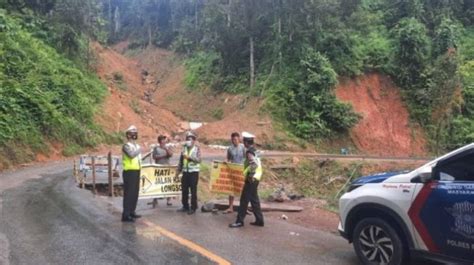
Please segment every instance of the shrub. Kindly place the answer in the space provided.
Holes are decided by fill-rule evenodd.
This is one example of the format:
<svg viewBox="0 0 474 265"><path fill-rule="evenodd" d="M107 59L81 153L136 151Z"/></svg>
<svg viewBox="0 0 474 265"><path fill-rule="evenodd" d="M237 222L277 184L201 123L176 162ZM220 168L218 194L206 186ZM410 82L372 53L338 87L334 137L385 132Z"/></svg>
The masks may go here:
<svg viewBox="0 0 474 265"><path fill-rule="evenodd" d="M213 117L218 120L221 120L223 118L224 114L224 112L222 108L217 108L212 111L212 117Z"/></svg>
<svg viewBox="0 0 474 265"><path fill-rule="evenodd" d="M140 115L142 112L141 108L138 101L136 99L132 99L129 104L129 105L135 113Z"/></svg>
<svg viewBox="0 0 474 265"><path fill-rule="evenodd" d="M185 79L184 78L185 83L189 88L194 89L200 88L204 86L207 87L212 87L214 83L218 79L219 75L219 65L220 57L218 53L212 52L207 53L205 52L197 52L194 56L190 58L185 61L186 70Z"/></svg>
<svg viewBox="0 0 474 265"><path fill-rule="evenodd" d="M102 100L106 92L105 88L96 77L76 67L70 60L66 59L55 50L36 38L21 26L20 19L11 17L0 11L0 76L0 147L13 142L17 145L27 146L36 151L43 149L45 140L55 140L72 145L83 146L93 146L102 140L105 134L94 125L93 117L98 103Z"/></svg>
<svg viewBox="0 0 474 265"><path fill-rule="evenodd" d="M278 84L274 87L271 97L273 103L271 103L275 114L287 122L289 129L297 136L306 139L316 139L330 135L332 131L344 131L350 128L358 121L358 117L352 110L351 106L338 102L332 91L337 82L337 76L328 60L318 52L308 49L305 53L305 57L296 68L293 66L295 72L287 71L287 75L282 77Z"/></svg>

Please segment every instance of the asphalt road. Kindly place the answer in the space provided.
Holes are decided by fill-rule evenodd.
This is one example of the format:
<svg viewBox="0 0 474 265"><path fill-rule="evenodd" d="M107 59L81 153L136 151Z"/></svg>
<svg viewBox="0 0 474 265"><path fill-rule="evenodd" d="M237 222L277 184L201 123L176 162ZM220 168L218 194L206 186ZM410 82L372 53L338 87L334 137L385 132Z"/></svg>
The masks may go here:
<svg viewBox="0 0 474 265"><path fill-rule="evenodd" d="M316 265L329 264L359 264L351 246L340 237L330 233L309 229L277 220L267 220L265 228L259 228L248 225L240 229L230 229L226 226L234 220L234 215L213 214L200 212L192 216L175 212L179 202L174 200L174 206L167 208L161 200L158 208L152 209L145 200L139 202L138 213L144 216L134 224L125 224L120 222L121 206L121 198L94 197L89 191L77 189L71 176L70 161L43 165L0 174L0 264L215 264L312 264ZM253 217L249 217L247 222L253 221Z"/></svg>

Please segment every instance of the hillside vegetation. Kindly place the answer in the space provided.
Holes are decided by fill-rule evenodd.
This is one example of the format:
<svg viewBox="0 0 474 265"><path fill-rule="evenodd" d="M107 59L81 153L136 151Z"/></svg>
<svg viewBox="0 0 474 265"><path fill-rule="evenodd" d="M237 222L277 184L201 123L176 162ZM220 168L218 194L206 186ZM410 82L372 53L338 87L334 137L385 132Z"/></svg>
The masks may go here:
<svg viewBox="0 0 474 265"><path fill-rule="evenodd" d="M189 88L199 90L209 86L216 91L239 93L265 98L275 117L284 124L288 131L299 137L312 141L322 141L346 132L358 122L358 116L349 105L338 102L333 91L339 77L353 77L371 72L377 72L389 75L402 90L403 97L409 108L412 121L418 123L427 131L433 151L451 149L474 140L472 116L473 72L473 31L474 3L466 0L444 1L418 0L264 0L260 1L244 0L169 0L125 1L112 0L104 2L103 12L109 22L109 42L130 39L129 49L157 46L172 49L187 56L185 81Z"/></svg>
<svg viewBox="0 0 474 265"><path fill-rule="evenodd" d="M105 88L94 74L88 72L81 62L79 49L74 52L74 56L68 58L67 54L74 48L62 46L63 50L48 44L53 42L61 31L56 31L52 26L46 27L46 22L39 16L35 16L27 10L21 13L10 10L0 9L0 168L7 167L11 164L25 162L34 159L36 153L48 154L52 145L62 147L63 155L70 155L80 152L83 147L91 147L99 143L112 138L103 133L101 128L94 124L93 119L96 108L106 94ZM66 39L70 41L79 41L79 39ZM13 8L4 4L0 7Z"/></svg>
<svg viewBox="0 0 474 265"><path fill-rule="evenodd" d="M180 66L171 73L185 75L170 80L176 83L163 90L171 95L178 80L183 80L190 94L202 93L202 102L196 106L209 110L194 112L190 104L188 113L207 113L216 122L229 120L229 107L208 105L221 99L213 95L225 95L225 103L231 101L235 113L243 110L255 113L253 123L268 124L268 128L283 128L289 139L296 139L303 147L308 143L328 143L348 138L348 133L366 117L363 112L356 113L350 103L339 101L334 91L341 80L361 80L373 73L390 77L387 83L394 82L405 104L408 108L413 128L423 127L432 151L441 152L474 141L474 2L469 0L257 0L16 0L0 0L0 166L31 160L38 153L48 153L53 146L68 156L100 143L114 141L118 138L104 133L95 114L106 96L106 89L96 76L96 58L93 43L107 44L128 43L127 54L144 54L156 47L172 50L178 59L184 58L184 67ZM142 84L143 73L108 73L108 69L98 70L112 92L107 102L119 100L129 108L109 108L111 114L126 112L130 109L147 124L159 121L164 124L148 130L150 135L177 127L161 121L167 117L174 122L178 119L174 113L154 111L164 107L143 99L143 95L162 87L156 79L153 84ZM111 133L120 130L121 120L104 126ZM126 94L133 95L131 103L116 92L115 84ZM126 84L132 76L139 87L128 90ZM228 123L210 126L217 131ZM167 73L148 69L156 76ZM112 55L105 47L101 56ZM277 125L267 121L270 114ZM239 122L245 126L244 114ZM210 94L215 100L205 101ZM246 103L253 107L245 109ZM133 69L143 67L136 64Z"/></svg>

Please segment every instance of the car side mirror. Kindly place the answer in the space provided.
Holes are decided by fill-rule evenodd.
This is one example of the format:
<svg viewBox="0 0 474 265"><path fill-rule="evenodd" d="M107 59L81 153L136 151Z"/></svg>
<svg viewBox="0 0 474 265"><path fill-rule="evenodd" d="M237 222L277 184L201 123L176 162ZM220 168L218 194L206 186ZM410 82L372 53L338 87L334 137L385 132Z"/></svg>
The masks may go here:
<svg viewBox="0 0 474 265"><path fill-rule="evenodd" d="M411 183L426 183L432 180L432 176L431 172L425 172L427 173L422 173L419 175L411 179Z"/></svg>

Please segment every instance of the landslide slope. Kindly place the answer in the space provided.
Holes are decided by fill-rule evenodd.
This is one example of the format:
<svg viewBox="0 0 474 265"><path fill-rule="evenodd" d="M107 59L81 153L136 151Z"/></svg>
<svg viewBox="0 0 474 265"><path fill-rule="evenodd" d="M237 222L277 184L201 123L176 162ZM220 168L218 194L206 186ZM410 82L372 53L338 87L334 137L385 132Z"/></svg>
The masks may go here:
<svg viewBox="0 0 474 265"><path fill-rule="evenodd" d="M140 138L143 143L147 145L156 142L157 135L162 134L171 134L179 129L179 124L181 120L171 112L149 100L146 94L151 85L144 82L141 74L142 70L138 61L124 56L112 48L104 47L95 42L94 48L99 60L97 72L102 81L106 84L110 93L109 94L102 106L102 111L96 115L96 121L103 126L107 132L123 133L126 128L132 124L138 127L140 131Z"/></svg>
<svg viewBox="0 0 474 265"><path fill-rule="evenodd" d="M277 139L285 139L284 132L275 127L270 115L264 108L264 104L256 99L250 99L242 95L218 93L208 90L199 91L187 89L184 83L185 69L182 58L170 51L157 48L151 48L140 50L127 50L127 42L122 42L111 48L105 48L96 44L95 48L101 62L98 69L99 76L108 84L110 95L104 104L103 113L96 119L109 131L121 132L130 124L135 124L142 129L142 136L146 144L154 142L157 134L164 133L172 136L179 135L189 128L189 122L204 123L197 131L203 143L219 143L227 140L232 131L250 131L256 134L261 145L274 145ZM410 121L408 111L401 98L399 90L387 76L372 73L355 79L341 80L335 92L340 101L349 102L362 117L361 121L351 130L350 137L359 153L373 155L396 156L420 156L426 154L426 137L420 126ZM118 74L122 75L123 81L117 82L114 77ZM285 143L286 147L295 147L290 143Z"/></svg>
<svg viewBox="0 0 474 265"><path fill-rule="evenodd" d="M196 130L201 140L207 143L213 143L227 141L232 132L250 131L258 137L259 143L264 145L273 143L276 133L270 115L261 108L263 103L255 99L251 99L245 96L225 93L218 93L208 90L190 90L184 85L185 71L182 59L172 52L157 48L139 50L129 55L130 59L136 61L141 69L147 71L149 75L145 79L146 89L153 103L160 108L168 110L181 119L180 127L177 133L189 128L185 123L192 122L203 123L203 126ZM123 43L114 48L123 51Z"/></svg>
<svg viewBox="0 0 474 265"><path fill-rule="evenodd" d="M400 91L387 76L375 73L371 73L364 76L354 79L341 80L339 85L336 90L336 94L339 100L352 104L355 111L362 115L360 122L352 129L350 133L352 140L360 152L372 155L403 156L418 156L425 155L427 151L426 146L427 142L425 134L419 125L409 120L409 113L400 95Z"/></svg>

